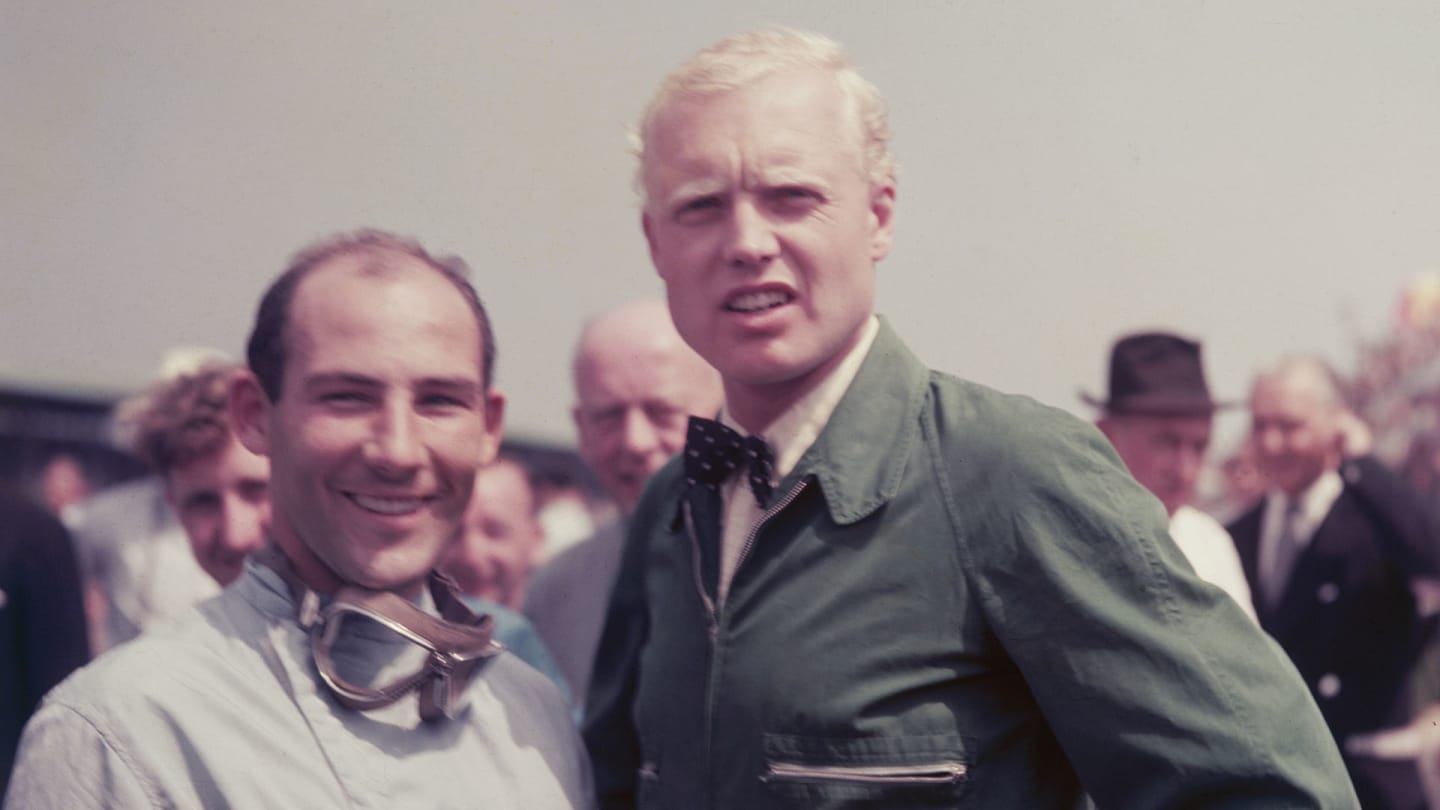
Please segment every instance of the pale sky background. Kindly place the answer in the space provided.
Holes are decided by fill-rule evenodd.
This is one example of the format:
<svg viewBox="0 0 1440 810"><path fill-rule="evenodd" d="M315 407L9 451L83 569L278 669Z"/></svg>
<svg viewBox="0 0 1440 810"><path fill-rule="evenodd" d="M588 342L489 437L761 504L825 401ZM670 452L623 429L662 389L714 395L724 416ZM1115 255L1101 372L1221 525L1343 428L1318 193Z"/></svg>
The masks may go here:
<svg viewBox="0 0 1440 810"><path fill-rule="evenodd" d="M571 443L569 353L584 318L633 296L660 293L640 235L625 132L662 76L695 50L726 34L772 22L815 29L837 38L889 99L900 171L897 247L880 268L880 308L928 364L1090 416L1076 391L1102 392L1108 345L1122 331L1166 326L1204 340L1212 388L1222 397L1243 397L1253 369L1289 350L1316 350L1348 368L1356 339L1383 333L1404 283L1440 262L1440 2L1275 0L1260 2L737 2L700 4L639 0L600 4L525 2L201 2L0 0L0 383L42 392L122 394L146 384L168 346L200 343L240 354L259 294L296 247L337 230L375 224L467 258L496 324L512 436Z"/></svg>

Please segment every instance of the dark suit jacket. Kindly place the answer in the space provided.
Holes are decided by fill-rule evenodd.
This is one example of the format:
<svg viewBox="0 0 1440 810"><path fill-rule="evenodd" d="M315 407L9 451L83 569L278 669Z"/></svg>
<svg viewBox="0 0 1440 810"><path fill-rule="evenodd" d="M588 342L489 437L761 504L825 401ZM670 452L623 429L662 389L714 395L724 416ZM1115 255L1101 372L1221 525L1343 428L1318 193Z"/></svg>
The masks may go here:
<svg viewBox="0 0 1440 810"><path fill-rule="evenodd" d="M1348 461L1340 469L1345 488L1297 561L1283 595L1273 609L1266 607L1257 572L1264 501L1227 527L1234 538L1254 598L1259 621L1289 655L1309 687L1340 745L1351 734L1407 723L1414 711L1406 683L1430 628L1418 618L1409 579L1436 572L1440 521L1407 485L1372 457ZM1365 808L1411 806L1395 796L1409 796L1418 789L1413 773L1376 775L1374 762L1358 763L1346 757Z"/></svg>
<svg viewBox="0 0 1440 810"><path fill-rule="evenodd" d="M1407 722L1410 710L1403 686L1423 640L1409 579L1436 571L1436 520L1408 487L1373 458L1346 461L1340 470L1345 488L1297 561L1283 595L1274 609L1266 608L1257 574L1263 502L1227 527L1235 540L1262 625L1285 649L1308 684L1334 734L1341 739L1350 734Z"/></svg>

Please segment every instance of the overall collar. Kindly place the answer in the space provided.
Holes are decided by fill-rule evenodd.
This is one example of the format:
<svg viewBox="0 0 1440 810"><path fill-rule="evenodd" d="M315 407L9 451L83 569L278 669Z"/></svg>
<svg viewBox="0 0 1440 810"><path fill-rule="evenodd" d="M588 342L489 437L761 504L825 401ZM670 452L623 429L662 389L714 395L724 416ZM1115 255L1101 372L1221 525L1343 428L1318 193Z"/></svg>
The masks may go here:
<svg viewBox="0 0 1440 810"><path fill-rule="evenodd" d="M857 373L812 444L780 481L772 498L781 498L809 476L815 478L824 497L831 519L842 526L855 523L869 516L896 495L907 459L920 436L919 414L928 395L930 371L908 349L883 316L877 314L878 332ZM679 474L668 498L675 506L670 518L672 529L682 525L684 475ZM666 465L678 469L683 460L677 456Z"/></svg>
<svg viewBox="0 0 1440 810"><path fill-rule="evenodd" d="M777 492L786 492L807 476L815 477L825 498L831 518L841 526L858 522L888 502L897 493L906 461L919 438L920 421L917 417L928 394L929 371L908 349L883 316L878 316L879 330L864 361L820 433L779 486Z"/></svg>

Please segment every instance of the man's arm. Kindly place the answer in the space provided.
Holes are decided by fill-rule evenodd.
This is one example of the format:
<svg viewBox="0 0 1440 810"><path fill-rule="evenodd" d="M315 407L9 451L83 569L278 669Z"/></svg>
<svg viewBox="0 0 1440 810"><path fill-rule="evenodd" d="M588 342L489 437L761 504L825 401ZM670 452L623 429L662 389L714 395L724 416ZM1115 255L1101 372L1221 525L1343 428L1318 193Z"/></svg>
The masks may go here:
<svg viewBox="0 0 1440 810"><path fill-rule="evenodd" d="M1083 426L1063 427L1059 434L1018 439L1013 454L1034 462L1018 461L1008 525L995 525L985 544L969 543L970 570L997 635L1020 670L1048 723L1097 805L1108 808L1209 807L1356 807L1356 801L1335 744L1307 690L1285 654L1218 589L1198 579L1166 532L1163 508L1128 475L1098 434Z"/></svg>
<svg viewBox="0 0 1440 810"><path fill-rule="evenodd" d="M8 790L4 798L3 810L85 810L89 808L149 808L163 806L161 797L149 794L127 760L111 747L103 735L89 720L70 708L52 702L44 705L26 727Z"/></svg>
<svg viewBox="0 0 1440 810"><path fill-rule="evenodd" d="M1440 577L1440 513L1403 479L1375 457L1366 456L1346 461L1339 470L1346 484L1379 524L1390 530L1380 533L1383 542L1387 543L1386 553L1397 567L1413 577Z"/></svg>

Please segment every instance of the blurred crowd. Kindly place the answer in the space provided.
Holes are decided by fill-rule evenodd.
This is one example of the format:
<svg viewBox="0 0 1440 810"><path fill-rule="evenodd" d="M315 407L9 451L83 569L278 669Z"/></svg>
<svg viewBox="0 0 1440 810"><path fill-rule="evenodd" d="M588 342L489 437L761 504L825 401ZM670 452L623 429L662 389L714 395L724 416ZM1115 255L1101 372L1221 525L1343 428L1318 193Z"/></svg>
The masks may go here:
<svg viewBox="0 0 1440 810"><path fill-rule="evenodd" d="M824 195L795 180L760 195L779 228L816 226L815 313L794 316L807 368L708 326L711 317L761 322L801 294L777 282L728 293L722 308L702 298L706 228L722 222L718 194L700 194L667 220L647 209L645 234L671 298L633 301L596 315L578 330L570 372L578 456L598 484L593 490L500 444L504 394L489 388L496 339L461 266L387 232L362 231L303 249L262 301L245 364L210 352L171 358L154 382L115 409L117 434L150 474L94 492L77 457L57 454L26 498L0 498L0 777L19 759L12 801L61 806L83 792L168 790L206 804L273 788L247 775L197 778L185 769L234 758L223 731L264 740L273 721L311 729L337 783L362 784L393 757L439 795L503 782L515 806L588 806L592 776L605 806L627 806L636 792L677 796L868 796L880 780L1066 802L1081 788L1104 797L1294 795L1358 797L1364 808L1440 808L1440 280L1427 274L1402 293L1393 332L1362 344L1347 376L1316 355L1265 357L1243 403L1211 397L1199 340L1161 330L1116 336L1093 424L921 368L864 299L866 275L889 248L894 178L863 178L838 161L836 187L875 185L854 217L810 217ZM800 112L839 117L832 86L790 66L764 80L657 112L654 185L691 189L695 142L726 156L751 148L758 109L791 122L813 148L776 150L806 160L841 149ZM967 780L966 762L879 774L862 727L873 720L959 757L957 717L968 712L1001 778ZM349 610L423 645L410 676L378 690L354 686L339 668L372 655L388 668L393 642L340 629ZM737 224L718 228L727 269L768 266L777 251L740 185ZM164 722L122 697L152 649L176 654L184 695L145 693ZM1211 453L1213 416L1226 407L1246 411L1251 429L1233 453ZM763 734L766 752L744 750L769 717L734 694L790 703L793 734ZM807 732L825 714L848 733L835 764ZM691 720L728 727L739 744L709 746ZM816 696L783 686L786 667L810 667ZM466 731L436 745L435 722L469 712ZM290 696L272 718L231 694L274 708L271 674ZM478 665L499 656L493 683L465 692ZM68 748L84 757L64 786L55 758ZM116 782L117 762L143 761L147 778ZM89 660L59 704L41 699ZM1198 495L1206 470L1225 483L1216 499ZM772 631L813 655L755 642ZM965 482L943 496L930 466ZM963 547L968 571L932 561ZM871 428L889 418L906 426L893 441ZM673 763L662 782L653 759L657 744ZM759 756L791 756L748 779ZM494 767L482 781L455 762ZM97 716L136 738L123 746ZM305 770L281 752L269 766ZM912 372L920 395L897 396ZM838 769L852 781L827 794ZM1292 741L1276 714L1302 729Z"/></svg>
<svg viewBox="0 0 1440 810"><path fill-rule="evenodd" d="M640 300L599 317L587 326L575 356L574 377L580 453L604 488L593 488L548 462L529 468L519 456L503 456L481 471L461 535L444 558L444 567L476 607L499 617L506 646L559 684L581 709L604 613L603 596L618 563L623 517L635 504L649 475L682 444L684 415L718 407L719 389L674 332L661 302ZM229 439L228 452L252 467L228 497L214 480L201 482L198 506L163 445L165 429L142 425L161 419L157 398L190 399L178 406L190 442L208 419L196 404L208 389L211 428L223 432L224 383L240 366L215 352L180 348L167 357L153 386L116 406L116 442L148 463L157 474L94 491L83 465L72 453L57 453L28 490L28 499L59 521L46 530L44 556L76 569L76 577L52 568L45 588L73 589L83 605L84 625L63 626L63 610L43 617L48 646L11 653L10 666L26 662L47 675L12 694L28 692L6 719L10 756L24 719L46 689L79 664L214 595L238 575L243 558L263 544L268 465ZM1355 422L1347 427L1350 456L1375 455L1433 504L1440 493L1440 275L1425 275L1401 293L1393 330L1358 346L1354 373L1342 382ZM1238 517L1262 501L1270 484L1256 459L1254 439L1248 432L1229 454L1200 454L1195 480L1221 481L1203 501L1206 511L1224 520ZM1440 697L1440 645L1433 641L1409 685L1419 705ZM1440 612L1440 584L1416 578L1419 611L1432 618ZM1253 617L1243 579L1238 591L1227 588ZM635 363L646 351L652 355L650 365Z"/></svg>

